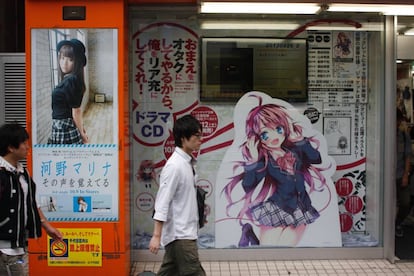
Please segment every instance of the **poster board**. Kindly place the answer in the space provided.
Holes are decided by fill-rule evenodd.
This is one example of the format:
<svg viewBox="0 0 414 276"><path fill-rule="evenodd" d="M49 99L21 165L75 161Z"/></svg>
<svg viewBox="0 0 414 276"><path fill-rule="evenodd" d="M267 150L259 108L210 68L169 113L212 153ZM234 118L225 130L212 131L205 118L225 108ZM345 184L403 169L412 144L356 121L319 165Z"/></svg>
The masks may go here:
<svg viewBox="0 0 414 276"><path fill-rule="evenodd" d="M84 198L88 206L82 213L75 212L75 201L68 196L66 206L67 213L55 216L58 212L50 212L47 217L52 225L69 233L71 229L81 236L88 233L88 229L99 229L102 245L99 249L99 261L80 266L73 263L65 263L61 266L51 266L47 258L51 250L47 235L44 231L42 237L29 244L30 274L88 275L92 273L126 275L129 271L130 252L129 247L129 215L128 211L129 193L128 185L123 185L128 179L126 171L128 164L127 155L128 149L127 134L122 131L125 127L125 111L127 98L126 75L126 43L124 38L125 24L125 8L124 1L120 0L66 3L67 1L44 1L25 0L26 38L26 55L27 73L26 80L27 102L27 127L34 147L28 159L28 167L31 175L37 178L40 171L38 165L45 161L37 158L42 158L38 151L55 152L55 157L70 163L76 159L68 156L69 152L83 155L82 151L89 151L95 161L102 160L111 160L114 170L110 178L112 199L94 200L89 194ZM101 43L97 52L91 47L94 42L84 37L88 66L92 66L93 55L103 51L108 54L95 60L106 60L111 66L106 79L96 81L97 87L106 87L106 100L111 98L112 106L108 112L113 133L106 136L109 140L87 144L74 150L63 145L51 147L47 150L47 131L43 137L41 123L44 117L40 114L44 105L32 99L48 100L52 93L49 89L49 97L40 97L37 90L42 73L53 76L53 52L57 42L39 37L44 34L48 36L52 31L61 32L65 39L82 38L78 33L102 32L110 43ZM93 206L99 202L110 202L110 214L103 212L100 221L93 221ZM81 6L85 12L85 17L68 18L64 16L65 7ZM40 67L39 49L51 51L43 57L51 60ZM88 90L92 91L92 84L95 76L89 73L89 78L85 80L89 85ZM52 201L57 211L62 198L56 201ZM48 191L40 189L38 195L47 196ZM51 77L48 88L54 85ZM111 51L102 50L106 47L112 47ZM94 165L84 167L93 170ZM37 68L50 67L44 71ZM51 115L49 107L44 110ZM95 152L102 156L93 157ZM76 170L69 173L76 176ZM39 199L39 206L45 200ZM106 15L111 10L111 17ZM109 79L109 84L103 83ZM36 182L39 187L42 183ZM62 155L62 151L68 152Z"/></svg>
<svg viewBox="0 0 414 276"><path fill-rule="evenodd" d="M201 91L200 95L201 101L231 101L235 102L244 94L249 91L263 91L273 97L288 101L303 102L307 100L307 40L296 38L277 38L227 37L223 38L201 37L201 46L202 67L201 74Z"/></svg>

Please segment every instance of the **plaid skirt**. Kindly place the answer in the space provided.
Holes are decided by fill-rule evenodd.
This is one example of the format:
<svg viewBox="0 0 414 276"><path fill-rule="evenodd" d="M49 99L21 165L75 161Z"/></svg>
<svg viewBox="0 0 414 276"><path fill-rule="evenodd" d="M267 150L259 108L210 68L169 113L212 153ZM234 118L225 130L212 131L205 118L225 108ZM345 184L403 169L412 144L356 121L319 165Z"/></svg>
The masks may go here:
<svg viewBox="0 0 414 276"><path fill-rule="evenodd" d="M72 118L66 118L64 119L53 119L52 124L52 132L50 137L48 140L48 144L84 144L81 137L80 132L77 127L76 127Z"/></svg>
<svg viewBox="0 0 414 276"><path fill-rule="evenodd" d="M295 209L293 213L291 214L281 209L278 205L271 201L266 201L253 206L250 210L253 216L260 224L265 226L280 227L294 226L295 227L302 224L309 224L315 221L320 215L316 209L311 206L306 210L302 203L298 202L299 206Z"/></svg>

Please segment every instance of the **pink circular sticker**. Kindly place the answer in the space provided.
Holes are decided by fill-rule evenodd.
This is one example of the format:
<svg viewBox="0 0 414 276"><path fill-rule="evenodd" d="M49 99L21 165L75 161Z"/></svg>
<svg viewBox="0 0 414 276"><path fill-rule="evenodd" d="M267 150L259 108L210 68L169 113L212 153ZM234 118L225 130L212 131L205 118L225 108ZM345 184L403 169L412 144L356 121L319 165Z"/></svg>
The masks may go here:
<svg viewBox="0 0 414 276"><path fill-rule="evenodd" d="M210 181L206 179L199 179L196 184L199 187L203 189L207 192L206 197L208 198L212 193L212 185Z"/></svg>
<svg viewBox="0 0 414 276"><path fill-rule="evenodd" d="M343 177L343 178L338 179L335 184L336 190L338 195L341 196L349 196L353 189L353 184L351 180L347 178Z"/></svg>
<svg viewBox="0 0 414 276"><path fill-rule="evenodd" d="M135 203L137 208L142 211L145 212L152 210L155 202L153 195L149 193L145 192L140 194L136 197Z"/></svg>
<svg viewBox="0 0 414 276"><path fill-rule="evenodd" d="M174 139L172 133L170 133L169 137L165 140L164 145L164 154L167 160L170 156L171 156L174 151L175 148L175 144Z"/></svg>
<svg viewBox="0 0 414 276"><path fill-rule="evenodd" d="M198 120L199 120L202 125L203 129L203 136L209 136L215 132L218 126L218 117L215 111L212 109L208 107L204 106L201 106L196 108L190 113Z"/></svg>
<svg viewBox="0 0 414 276"><path fill-rule="evenodd" d="M351 230L353 225L353 220L351 216L351 215L345 213L341 213L343 214L340 214L340 218L341 232L347 232Z"/></svg>
<svg viewBox="0 0 414 276"><path fill-rule="evenodd" d="M362 199L358 196L349 196L351 197L347 198L344 205L345 205L346 210L352 214L356 214L360 212L361 211L363 207L363 203Z"/></svg>

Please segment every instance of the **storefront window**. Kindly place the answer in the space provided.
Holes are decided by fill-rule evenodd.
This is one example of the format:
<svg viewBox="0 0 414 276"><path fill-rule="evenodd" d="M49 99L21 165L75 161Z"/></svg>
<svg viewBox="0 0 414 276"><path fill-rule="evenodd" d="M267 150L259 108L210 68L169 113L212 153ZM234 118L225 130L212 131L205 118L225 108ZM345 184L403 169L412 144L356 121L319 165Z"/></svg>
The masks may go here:
<svg viewBox="0 0 414 276"><path fill-rule="evenodd" d="M174 149L171 132L174 119L190 112L201 121L203 126L203 146L197 154L198 185L207 191L207 225L200 230L199 244L200 248L323 247L382 247L382 225L380 150L377 140L380 135L380 117L383 95L383 17L376 15L344 15L338 14L314 16L283 15L275 16L250 15L236 16L199 15L193 10L161 10L157 7L149 10L134 10L130 16L130 75L132 142L132 239L134 249L146 249L152 233L153 222L151 217L158 185L157 180L163 165ZM284 135L277 149L266 142L276 129ZM287 120L276 120L273 116L281 116ZM252 173L252 166L262 167ZM256 114L267 113L270 119ZM317 155L316 159L311 158L311 152ZM256 181L247 180L246 174Z"/></svg>

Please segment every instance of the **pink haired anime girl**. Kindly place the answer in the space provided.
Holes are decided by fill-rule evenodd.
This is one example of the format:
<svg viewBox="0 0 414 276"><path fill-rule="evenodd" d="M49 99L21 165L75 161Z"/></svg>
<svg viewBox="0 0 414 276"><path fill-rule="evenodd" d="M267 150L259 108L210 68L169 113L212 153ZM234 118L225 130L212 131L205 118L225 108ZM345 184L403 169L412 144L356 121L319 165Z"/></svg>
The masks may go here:
<svg viewBox="0 0 414 276"><path fill-rule="evenodd" d="M351 39L343 32L339 32L337 36L337 43L334 47L334 51L335 57L339 57L340 58L349 56L351 53Z"/></svg>
<svg viewBox="0 0 414 276"><path fill-rule="evenodd" d="M322 190L326 184L325 179L321 172L322 169L315 166L322 163L319 147L319 141L313 137L302 137L302 127L291 118L284 107L271 103L262 105L262 97L255 95L259 101L259 105L253 108L248 114L246 121L246 140L241 146L242 154L245 160L236 164L235 168L242 166L243 172L232 177L223 190L228 203L226 210L228 215L230 207L242 202L242 206L238 214L239 221L242 228L242 236L239 242L240 247L252 245L266 245L295 246L301 238L308 224L312 223L321 215L313 206L307 190L305 184L309 185L309 193L318 190ZM232 192L240 182L245 193L237 200L232 200ZM242 222L246 220L250 221L260 228L260 239L254 234L252 224Z"/></svg>

